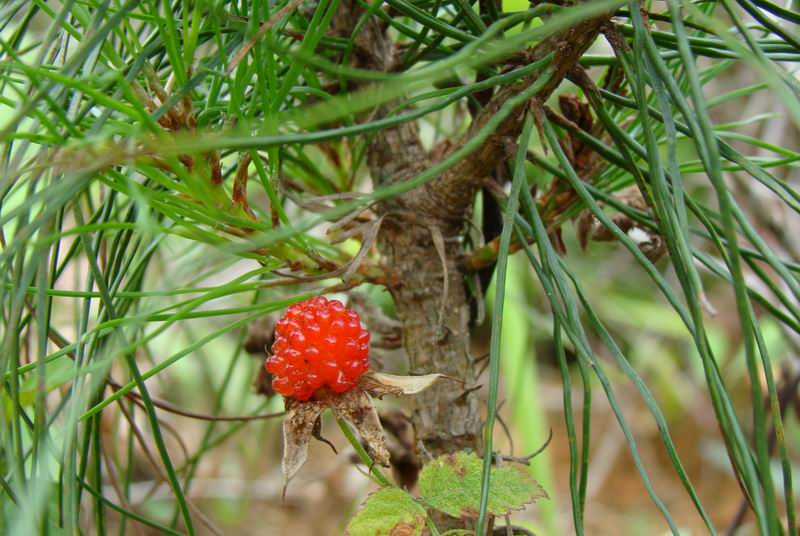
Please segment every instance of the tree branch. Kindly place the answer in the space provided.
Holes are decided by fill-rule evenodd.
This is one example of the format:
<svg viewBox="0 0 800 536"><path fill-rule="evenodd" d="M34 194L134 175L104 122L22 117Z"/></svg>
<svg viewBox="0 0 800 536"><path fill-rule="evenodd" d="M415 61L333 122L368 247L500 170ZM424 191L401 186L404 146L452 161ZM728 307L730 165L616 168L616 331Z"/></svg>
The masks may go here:
<svg viewBox="0 0 800 536"><path fill-rule="evenodd" d="M412 192L415 202L410 204L418 207L421 212L442 214L450 224L459 225L472 204L475 194L496 165L507 157L506 140L518 138L522 125L522 109L525 105L520 105L496 130L492 135L465 159L440 177L419 190ZM568 72L595 41L604 25L608 22L612 14L608 13L581 21L574 26L561 31L541 42L527 53L531 64L554 52L554 58L548 69L550 77L536 96L543 103L562 82ZM545 71L538 71L518 83L506 86L499 90L477 116L465 137L451 149L448 155L461 147L493 117L504 103L534 83Z"/></svg>

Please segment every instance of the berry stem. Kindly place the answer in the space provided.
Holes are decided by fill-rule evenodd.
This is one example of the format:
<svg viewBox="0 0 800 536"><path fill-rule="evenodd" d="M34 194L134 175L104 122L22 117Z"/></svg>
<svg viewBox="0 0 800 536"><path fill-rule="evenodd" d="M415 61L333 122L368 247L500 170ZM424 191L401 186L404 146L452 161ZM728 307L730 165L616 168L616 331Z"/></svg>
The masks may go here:
<svg viewBox="0 0 800 536"><path fill-rule="evenodd" d="M395 486L376 465L346 422L337 417L336 419L339 426L345 436L355 450L359 457L369 470L370 474L374 475L377 482L382 487Z"/></svg>

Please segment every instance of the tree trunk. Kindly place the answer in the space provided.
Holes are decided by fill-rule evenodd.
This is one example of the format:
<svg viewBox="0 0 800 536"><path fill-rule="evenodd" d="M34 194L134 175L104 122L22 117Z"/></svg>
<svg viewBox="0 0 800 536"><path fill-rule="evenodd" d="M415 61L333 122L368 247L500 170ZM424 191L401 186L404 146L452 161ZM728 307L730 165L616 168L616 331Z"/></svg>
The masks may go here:
<svg viewBox="0 0 800 536"><path fill-rule="evenodd" d="M400 284L390 290L394 299L397 313L402 325L404 345L408 356L411 374L442 373L465 381L464 385L449 381L441 381L414 397L414 411L413 418L421 444L433 456L465 449L481 450L481 421L478 401L474 391L469 390L475 378L475 367L469 352L469 329L470 311L465 288L461 246L457 229L449 229L447 234L439 228L444 237L446 258L447 282L445 286L445 269L433 239L435 222L424 223L429 219L419 214L421 221L411 222L405 218L384 223L379 247L385 256L387 265L397 272Z"/></svg>
<svg viewBox="0 0 800 536"><path fill-rule="evenodd" d="M425 185L379 203L378 212L385 218L377 242L387 268L394 272L396 284L389 286L400 321L411 374L442 373L464 382L441 381L414 398L413 422L426 455L434 456L466 449L482 451L482 424L479 401L474 390L476 368L469 351L470 306L468 301L462 237L476 194L493 169L507 157L508 142L518 138L527 104L523 104L509 114L488 139L454 167ZM433 164L421 145L416 123L410 122L373 133L366 157L375 188L411 178ZM547 71L549 79L535 97L544 102L594 41L609 18L608 14L578 22L574 26L555 33L524 54L532 62L553 53L553 59ZM371 17L356 33L351 62L359 67L387 72L397 71L395 48L378 17ZM540 71L523 80L498 90L477 114L467 135L450 149L458 148L495 115L504 103L537 80L545 71ZM355 0L343 0L333 24L335 34L349 38L364 12ZM464 520L438 518L442 529L466 527ZM368 120L380 119L391 107L390 103L369 113Z"/></svg>

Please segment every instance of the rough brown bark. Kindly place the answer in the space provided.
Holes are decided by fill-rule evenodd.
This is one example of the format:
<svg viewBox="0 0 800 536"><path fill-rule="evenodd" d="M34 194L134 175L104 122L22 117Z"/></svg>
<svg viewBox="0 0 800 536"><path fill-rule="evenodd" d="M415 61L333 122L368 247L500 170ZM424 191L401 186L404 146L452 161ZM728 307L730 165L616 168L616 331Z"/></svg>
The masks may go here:
<svg viewBox="0 0 800 536"><path fill-rule="evenodd" d="M387 266L396 272L399 283L390 287L402 328L404 344L412 375L438 372L464 380L463 386L450 382L440 382L415 397L413 420L424 449L432 456L464 449L480 450L482 425L478 398L471 388L476 380L476 368L469 352L470 309L465 284L467 274L461 237L476 193L494 168L506 158L507 140L513 140L520 134L524 105L512 113L494 134L474 152L446 173L422 187L381 203L377 210L385 216L377 243ZM375 186L411 178L430 165L429 156L423 151L415 123L407 123L375 133L369 147L368 163ZM555 90L569 70L594 41L609 15L583 20L573 27L555 34L526 53L533 62L554 51L549 81L537 95L542 102ZM358 66L385 71L395 70L395 50L381 22L373 16L360 30L355 40L354 61ZM489 120L507 100L535 82L542 73L535 73L530 78L498 90L477 115L469 132L456 146L460 146ZM335 20L334 29L341 35L350 36L363 11L354 0L345 0ZM377 109L369 117L380 117L386 109Z"/></svg>
<svg viewBox="0 0 800 536"><path fill-rule="evenodd" d="M444 268L432 238L432 229L422 221L411 223L405 220L397 220L394 225L386 225L379 243L388 264L398 271L402 284L390 290L393 296L398 316L402 324L404 345L410 362L410 374L438 372L466 381L463 387L452 382L440 382L416 396L413 418L419 438L427 451L433 456L466 448L477 449L481 447L481 421L477 396L469 388L475 381L475 366L469 354L469 319L470 313L464 282L464 272L460 262L462 254L457 234L444 235L448 293L444 295Z"/></svg>

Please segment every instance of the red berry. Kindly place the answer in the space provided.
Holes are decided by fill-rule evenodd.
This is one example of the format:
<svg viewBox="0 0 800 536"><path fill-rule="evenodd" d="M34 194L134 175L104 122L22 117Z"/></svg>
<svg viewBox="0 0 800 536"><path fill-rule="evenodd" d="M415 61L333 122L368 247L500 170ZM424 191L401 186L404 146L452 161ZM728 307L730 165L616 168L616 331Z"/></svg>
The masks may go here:
<svg viewBox="0 0 800 536"><path fill-rule="evenodd" d="M368 358L370 334L361 324L359 315L336 300L328 300L323 297L317 297L292 305L276 324L272 355L266 360L265 367L273 376L272 386L274 390L284 396L306 401L320 388L327 387L335 393L342 393L355 387L359 378L369 367Z"/></svg>

